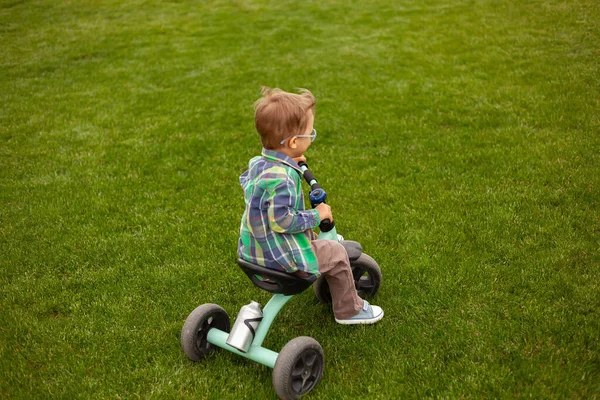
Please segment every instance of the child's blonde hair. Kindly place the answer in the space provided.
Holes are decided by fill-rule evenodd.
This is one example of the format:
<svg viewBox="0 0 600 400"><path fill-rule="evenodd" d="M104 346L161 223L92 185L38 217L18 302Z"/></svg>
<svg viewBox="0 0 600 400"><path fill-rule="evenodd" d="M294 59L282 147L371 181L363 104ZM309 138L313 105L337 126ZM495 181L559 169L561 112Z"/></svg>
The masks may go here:
<svg viewBox="0 0 600 400"><path fill-rule="evenodd" d="M307 127L309 122L308 111L312 112L313 118L315 113L315 98L309 90L305 89L299 89L300 94L289 93L277 88L274 89L263 86L261 89L263 96L254 103L255 113L255 125L257 130L260 135L263 146L268 149L278 149L281 145L281 141L296 134L302 134Z"/></svg>

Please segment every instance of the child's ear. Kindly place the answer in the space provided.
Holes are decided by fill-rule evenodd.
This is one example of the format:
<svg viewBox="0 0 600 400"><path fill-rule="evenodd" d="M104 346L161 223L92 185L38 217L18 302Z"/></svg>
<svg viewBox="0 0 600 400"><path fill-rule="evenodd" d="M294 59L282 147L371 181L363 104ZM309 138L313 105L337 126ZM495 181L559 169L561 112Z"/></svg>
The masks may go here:
<svg viewBox="0 0 600 400"><path fill-rule="evenodd" d="M288 140L288 141L290 148L295 149L297 148L297 142L296 144L297 138L295 137L293 137Z"/></svg>

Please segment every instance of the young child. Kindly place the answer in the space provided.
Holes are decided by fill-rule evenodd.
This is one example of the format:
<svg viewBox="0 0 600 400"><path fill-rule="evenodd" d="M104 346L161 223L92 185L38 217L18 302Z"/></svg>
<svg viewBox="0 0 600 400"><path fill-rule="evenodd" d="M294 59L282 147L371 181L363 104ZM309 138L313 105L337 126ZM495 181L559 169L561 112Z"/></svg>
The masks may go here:
<svg viewBox="0 0 600 400"><path fill-rule="evenodd" d="M297 163L306 160L304 154L316 137L317 132L313 128L315 113L315 97L307 90L301 90L300 94L287 93L281 90L262 87L263 97L255 102L255 124L263 145L262 155L250 159L248 170L241 175L240 182L244 190L246 206L241 222L238 254L242 259L265 267L298 275L306 279L315 280L321 273L325 276L332 295L334 316L339 324L372 324L383 318L383 310L377 306L373 306L358 296L355 288L348 256L344 247L336 241L318 240L312 229L328 218L333 221L330 207L324 203L311 210L305 210L303 193L301 188L302 172Z"/></svg>

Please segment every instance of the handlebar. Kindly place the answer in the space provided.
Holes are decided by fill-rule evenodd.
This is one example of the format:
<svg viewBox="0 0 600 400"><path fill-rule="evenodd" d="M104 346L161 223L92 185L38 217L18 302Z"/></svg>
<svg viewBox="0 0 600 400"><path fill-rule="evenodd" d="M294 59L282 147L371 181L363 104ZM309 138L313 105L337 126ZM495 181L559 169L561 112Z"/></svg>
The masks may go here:
<svg viewBox="0 0 600 400"><path fill-rule="evenodd" d="M308 166L305 162L301 161L298 164L303 172L303 176L311 188L310 196L311 206L315 208L322 203L326 203L327 194L318 183L313 173L308 169ZM329 219L325 219L320 223L319 227L322 232L328 232L332 230L335 226L335 222Z"/></svg>

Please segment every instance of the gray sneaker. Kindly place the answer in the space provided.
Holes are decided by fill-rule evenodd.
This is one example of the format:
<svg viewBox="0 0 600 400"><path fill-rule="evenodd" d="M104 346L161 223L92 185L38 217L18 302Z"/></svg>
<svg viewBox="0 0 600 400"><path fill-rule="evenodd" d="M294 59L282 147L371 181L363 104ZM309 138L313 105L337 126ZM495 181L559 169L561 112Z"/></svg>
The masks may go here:
<svg viewBox="0 0 600 400"><path fill-rule="evenodd" d="M383 310L379 307L370 305L366 300L363 300L363 306L360 312L356 315L350 318L341 320L335 319L337 323L346 325L365 324L373 324L377 322L383 318L384 314Z"/></svg>

